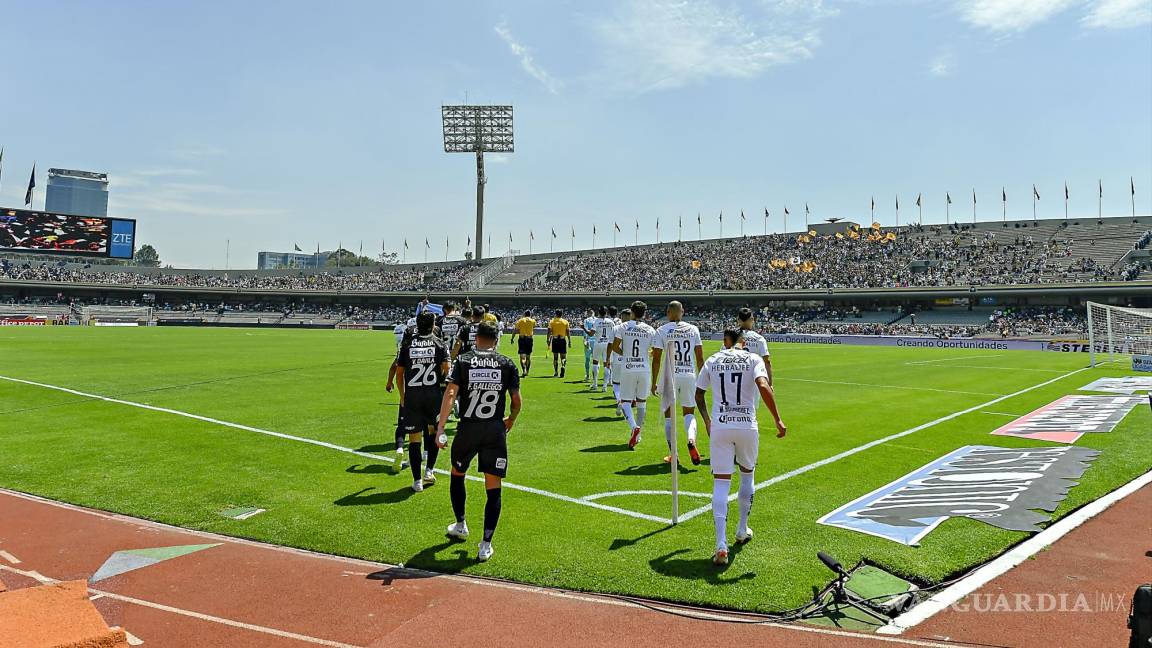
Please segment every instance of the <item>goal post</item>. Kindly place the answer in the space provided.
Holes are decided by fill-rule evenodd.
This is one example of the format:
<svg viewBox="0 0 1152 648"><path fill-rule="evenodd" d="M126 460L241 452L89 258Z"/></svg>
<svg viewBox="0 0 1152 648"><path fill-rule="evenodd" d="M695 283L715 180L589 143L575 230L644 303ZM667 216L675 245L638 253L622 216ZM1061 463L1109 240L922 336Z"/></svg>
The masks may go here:
<svg viewBox="0 0 1152 648"><path fill-rule="evenodd" d="M83 306L80 310L82 324L88 326L115 326L146 325L150 324L153 318L153 307L99 305Z"/></svg>
<svg viewBox="0 0 1152 648"><path fill-rule="evenodd" d="M1122 307L1088 302L1087 313L1090 361L1090 366L1094 367L1102 363L1111 363L1127 359L1134 355L1152 355L1152 309L1142 309Z"/></svg>

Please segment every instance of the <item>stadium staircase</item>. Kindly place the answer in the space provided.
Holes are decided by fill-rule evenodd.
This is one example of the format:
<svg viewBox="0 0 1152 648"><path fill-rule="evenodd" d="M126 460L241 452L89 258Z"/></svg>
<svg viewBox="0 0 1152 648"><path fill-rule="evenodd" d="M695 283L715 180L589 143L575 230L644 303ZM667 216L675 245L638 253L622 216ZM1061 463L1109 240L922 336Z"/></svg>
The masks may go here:
<svg viewBox="0 0 1152 648"><path fill-rule="evenodd" d="M508 292L517 290L528 281L546 269L553 262L548 259L517 259L513 264L498 274L492 277L485 283L484 290L503 292Z"/></svg>

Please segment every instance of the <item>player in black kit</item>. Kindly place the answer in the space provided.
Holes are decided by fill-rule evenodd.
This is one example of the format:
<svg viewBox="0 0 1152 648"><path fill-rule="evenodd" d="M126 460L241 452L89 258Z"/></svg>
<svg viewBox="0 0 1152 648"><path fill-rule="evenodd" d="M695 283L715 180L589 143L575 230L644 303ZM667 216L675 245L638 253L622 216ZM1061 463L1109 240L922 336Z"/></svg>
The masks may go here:
<svg viewBox="0 0 1152 648"><path fill-rule="evenodd" d="M416 317L416 334L407 340L400 350L397 360L397 382L403 416L404 431L409 437L408 454L414 480L413 491L421 492L425 484L435 484L434 466L440 449L434 444L434 434L438 421L438 415L443 393L442 384L449 367L447 350L442 340L434 334L436 315L427 311ZM426 471L421 476L421 436L428 453Z"/></svg>
<svg viewBox="0 0 1152 648"><path fill-rule="evenodd" d="M440 324L441 336L446 345L449 349L453 348L461 330L468 323L465 318L456 313L456 305L452 303L447 303L444 308L444 316Z"/></svg>
<svg viewBox="0 0 1152 648"><path fill-rule="evenodd" d="M519 387L520 377L514 362L496 351L497 329L492 324L483 323L478 326L475 349L458 356L452 365L441 407L436 441L441 448L446 447L445 422L455 400L459 400L460 418L451 449L451 473L450 496L456 521L446 529L449 536L461 540L467 538L465 473L478 455L480 472L484 473L487 496L484 516L483 537L478 550L478 560L487 561L494 553L491 542L501 512L501 483L507 472L508 455L506 438L521 410ZM510 410L505 418L506 399L511 401Z"/></svg>

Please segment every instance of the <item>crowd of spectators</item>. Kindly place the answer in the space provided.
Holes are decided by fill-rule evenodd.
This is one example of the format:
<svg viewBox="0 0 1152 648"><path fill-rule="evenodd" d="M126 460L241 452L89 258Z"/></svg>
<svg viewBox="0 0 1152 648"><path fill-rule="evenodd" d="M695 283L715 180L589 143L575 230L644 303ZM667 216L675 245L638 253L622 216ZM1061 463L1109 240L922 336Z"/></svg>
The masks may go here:
<svg viewBox="0 0 1152 648"><path fill-rule="evenodd" d="M815 236L803 242L796 236L779 234L700 242L682 242L654 246L621 248L604 253L568 256L566 266L534 281L535 290L584 290L632 291L636 290L705 291L772 289L808 289L928 286L1035 284L1083 280L1086 272L1098 280L1125 280L1123 273L1097 264L1093 259L1070 260L1072 239L1035 240L1032 236L950 229L915 233L902 231L892 239L870 240L866 229L860 237Z"/></svg>
<svg viewBox="0 0 1152 648"><path fill-rule="evenodd" d="M79 266L65 262L47 263L28 262L18 263L0 259L0 279L24 280L49 282L123 285L149 287L224 288L274 290L282 290L422 292L432 290L462 290L476 265L467 263L426 270L386 267L360 272L338 270L319 273L269 274L245 273L202 274L196 271L167 269L154 273L140 273L121 270L114 266L83 265Z"/></svg>

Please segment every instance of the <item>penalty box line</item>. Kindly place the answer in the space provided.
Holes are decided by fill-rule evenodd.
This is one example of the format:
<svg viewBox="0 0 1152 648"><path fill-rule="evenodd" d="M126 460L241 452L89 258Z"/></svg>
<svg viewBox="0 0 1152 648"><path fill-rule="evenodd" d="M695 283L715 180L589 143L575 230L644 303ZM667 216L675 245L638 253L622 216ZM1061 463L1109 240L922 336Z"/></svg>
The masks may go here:
<svg viewBox="0 0 1152 648"><path fill-rule="evenodd" d="M133 407L187 418L207 423L313 445L370 459L395 463L394 458L361 451L328 442L255 427L195 414L188 412L94 394L64 387L0 375L1 380L63 392L90 399ZM607 511L662 524L671 524L671 519L604 504L588 499L573 497L545 490L504 481L502 484L505 488L534 494L600 510ZM483 483L483 478L473 475L466 475L467 480ZM436 474L449 475L450 471L435 469Z"/></svg>
<svg viewBox="0 0 1152 648"><path fill-rule="evenodd" d="M760 490L874 447L915 433L973 412L979 411L985 408L1064 379L1088 369L1087 366L1046 381L945 416L909 429L869 442L807 465L773 477L755 485L753 490ZM687 512L679 517L681 522L689 520L711 510L711 503ZM731 494L728 498L729 502L736 500L738 494Z"/></svg>

